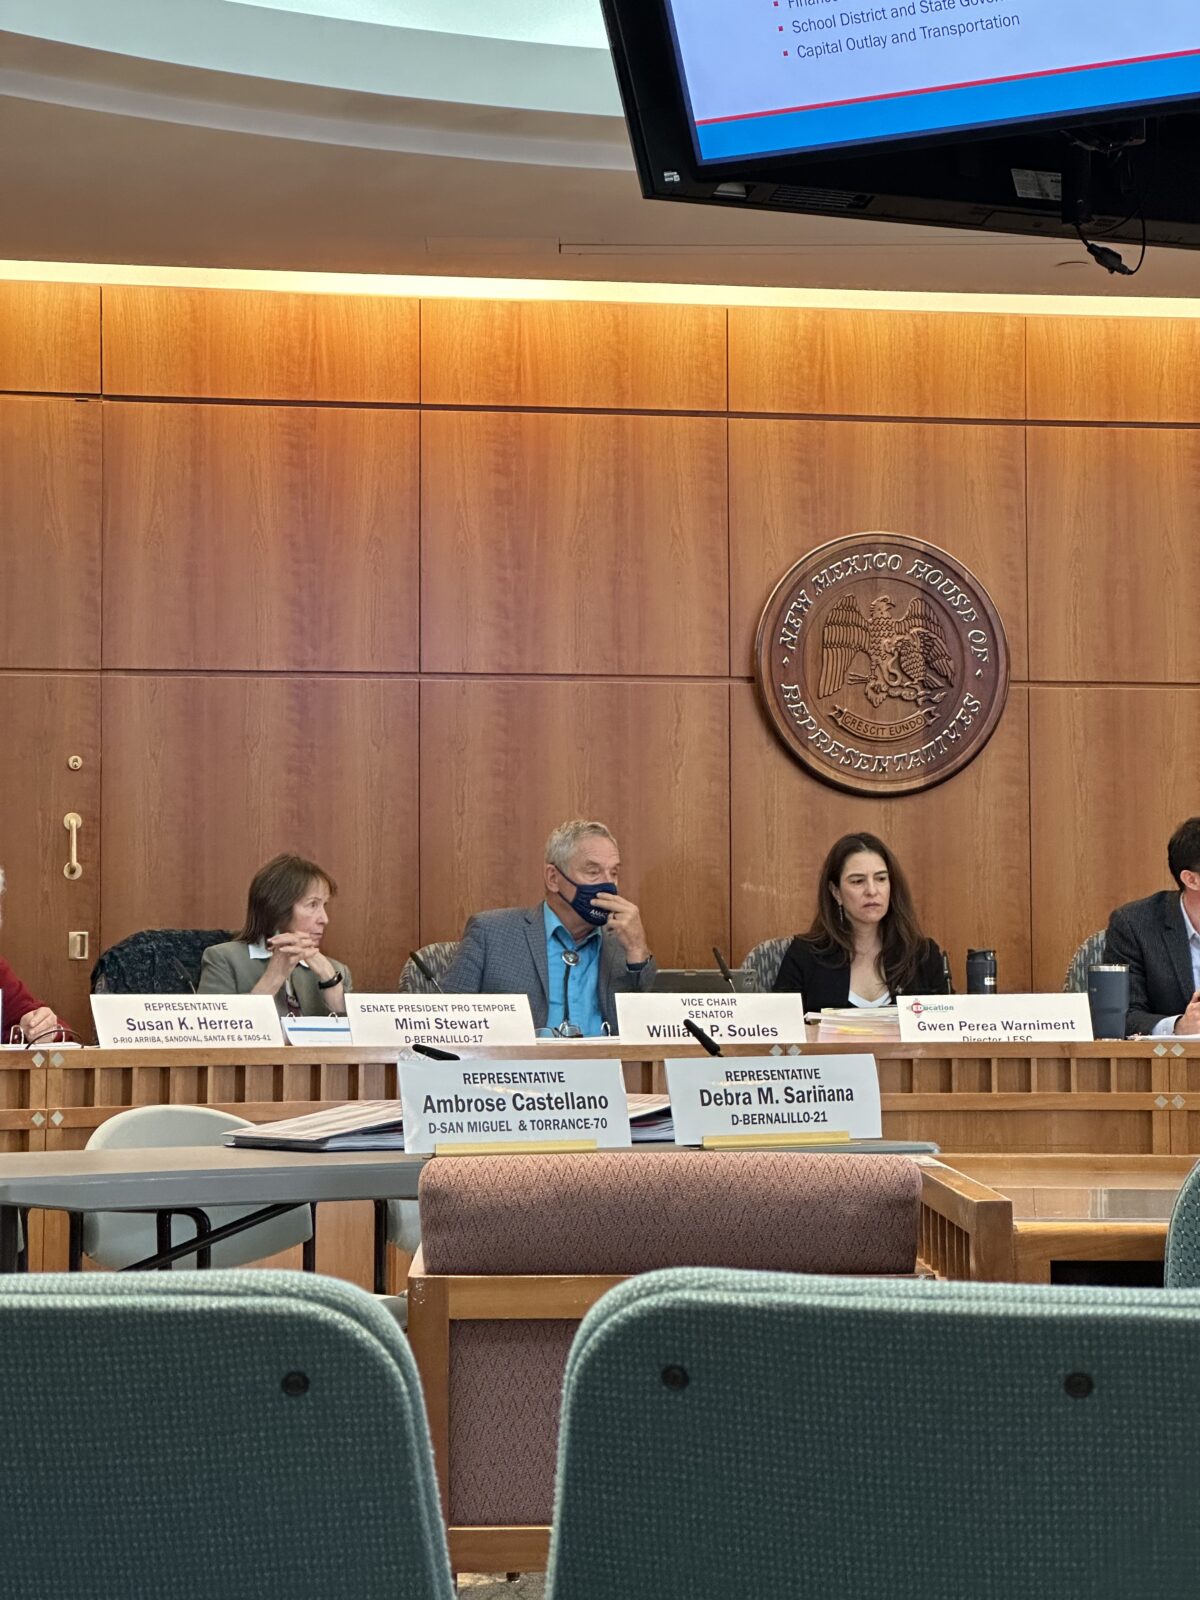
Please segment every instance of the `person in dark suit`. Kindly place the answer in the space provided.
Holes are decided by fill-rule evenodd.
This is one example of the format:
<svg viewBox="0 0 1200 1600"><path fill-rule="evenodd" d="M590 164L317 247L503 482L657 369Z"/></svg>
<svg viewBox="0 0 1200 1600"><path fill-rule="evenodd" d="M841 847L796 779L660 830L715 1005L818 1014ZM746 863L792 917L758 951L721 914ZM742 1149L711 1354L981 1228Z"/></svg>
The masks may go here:
<svg viewBox="0 0 1200 1600"><path fill-rule="evenodd" d="M327 903L336 892L336 883L317 863L295 855L281 854L262 866L251 881L245 924L237 938L210 947L203 953L198 993L270 994L281 1016L345 1014L345 994L353 985L348 967L326 955L321 946L328 922Z"/></svg>
<svg viewBox="0 0 1200 1600"><path fill-rule="evenodd" d="M1107 926L1104 962L1128 966L1130 982L1125 1035L1200 1034L1200 817L1193 817L1180 824L1168 843L1168 865L1179 891L1163 891L1114 909Z"/></svg>
<svg viewBox="0 0 1200 1600"><path fill-rule="evenodd" d="M620 857L615 839L604 824L577 819L555 828L546 843L543 900L533 907L488 911L473 916L466 925L457 955L441 982L445 993L526 993L536 1028L566 1036L597 1035L616 1028L615 993L649 990L656 972L637 906L619 894Z"/></svg>
<svg viewBox="0 0 1200 1600"><path fill-rule="evenodd" d="M874 835L862 833L843 836L831 847L820 872L816 916L807 932L794 938L786 951L774 987L775 992L800 992L807 1009L844 1008L850 1005L868 1008L891 1004L899 994L937 994L947 992L944 958L938 946L921 932L905 876L890 849Z"/></svg>

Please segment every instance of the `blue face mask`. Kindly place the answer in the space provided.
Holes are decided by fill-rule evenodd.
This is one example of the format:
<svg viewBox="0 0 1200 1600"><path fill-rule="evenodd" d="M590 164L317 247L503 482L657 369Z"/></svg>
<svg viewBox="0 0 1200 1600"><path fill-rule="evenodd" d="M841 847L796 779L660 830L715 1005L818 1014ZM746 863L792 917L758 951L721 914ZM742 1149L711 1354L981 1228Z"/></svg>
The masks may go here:
<svg viewBox="0 0 1200 1600"><path fill-rule="evenodd" d="M593 904L595 896L602 893L615 895L619 892L616 884L609 882L590 884L577 884L560 871L559 875L576 891L568 902L572 909L584 920L596 927L603 927L610 915L609 911Z"/></svg>

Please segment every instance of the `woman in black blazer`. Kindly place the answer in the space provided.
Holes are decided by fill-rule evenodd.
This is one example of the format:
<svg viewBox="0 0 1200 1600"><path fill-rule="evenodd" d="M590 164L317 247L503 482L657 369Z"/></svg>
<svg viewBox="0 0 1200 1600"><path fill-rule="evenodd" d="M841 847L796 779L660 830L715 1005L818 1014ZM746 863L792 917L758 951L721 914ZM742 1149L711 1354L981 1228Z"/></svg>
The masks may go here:
<svg viewBox="0 0 1200 1600"><path fill-rule="evenodd" d="M906 878L889 848L873 834L847 834L833 845L821 869L816 916L807 932L794 938L785 953L774 987L775 992L800 992L807 1010L888 1005L899 994L935 994L948 992L944 958L938 946L920 930Z"/></svg>

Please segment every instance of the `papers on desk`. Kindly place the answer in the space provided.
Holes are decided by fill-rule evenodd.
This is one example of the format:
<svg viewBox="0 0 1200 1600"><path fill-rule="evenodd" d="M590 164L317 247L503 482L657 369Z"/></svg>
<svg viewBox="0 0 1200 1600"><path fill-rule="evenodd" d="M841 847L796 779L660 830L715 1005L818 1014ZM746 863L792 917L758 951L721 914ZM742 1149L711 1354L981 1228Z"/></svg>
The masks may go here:
<svg viewBox="0 0 1200 1600"><path fill-rule="evenodd" d="M819 1012L806 1013L806 1021L817 1022L817 1042L834 1042L840 1040L899 1040L899 1019L897 1006L829 1008Z"/></svg>
<svg viewBox="0 0 1200 1600"><path fill-rule="evenodd" d="M632 1142L674 1142L674 1127L669 1096L665 1094L649 1094L629 1093L627 1097Z"/></svg>
<svg viewBox="0 0 1200 1600"><path fill-rule="evenodd" d="M353 1102L322 1111L234 1131L226 1137L225 1143L232 1148L260 1148L305 1151L404 1150L401 1101L378 1100Z"/></svg>
<svg viewBox="0 0 1200 1600"><path fill-rule="evenodd" d="M405 1150L401 1101L380 1100L353 1102L310 1114L234 1131L224 1141L231 1148L278 1149L315 1152L334 1151ZM632 1139L636 1142L671 1142L673 1136L669 1097L664 1094L637 1094L628 1096Z"/></svg>

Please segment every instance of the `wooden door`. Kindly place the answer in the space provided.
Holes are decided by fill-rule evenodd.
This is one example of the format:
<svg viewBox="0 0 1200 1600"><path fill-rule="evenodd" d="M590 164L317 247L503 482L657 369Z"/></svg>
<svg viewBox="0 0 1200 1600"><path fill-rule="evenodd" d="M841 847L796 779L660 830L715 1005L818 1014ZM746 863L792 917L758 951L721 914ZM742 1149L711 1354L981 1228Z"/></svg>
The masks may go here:
<svg viewBox="0 0 1200 1600"><path fill-rule="evenodd" d="M34 995L57 1011L82 1037L91 1038L88 980L99 929L99 680L94 674L0 674L0 721L7 757L0 765L0 861L6 876L0 950ZM63 873L69 859L70 837L63 820L69 813L79 817L78 846L79 877L70 879ZM4 1016L0 1023L7 1040L10 1019ZM79 948L68 948L73 935Z"/></svg>

